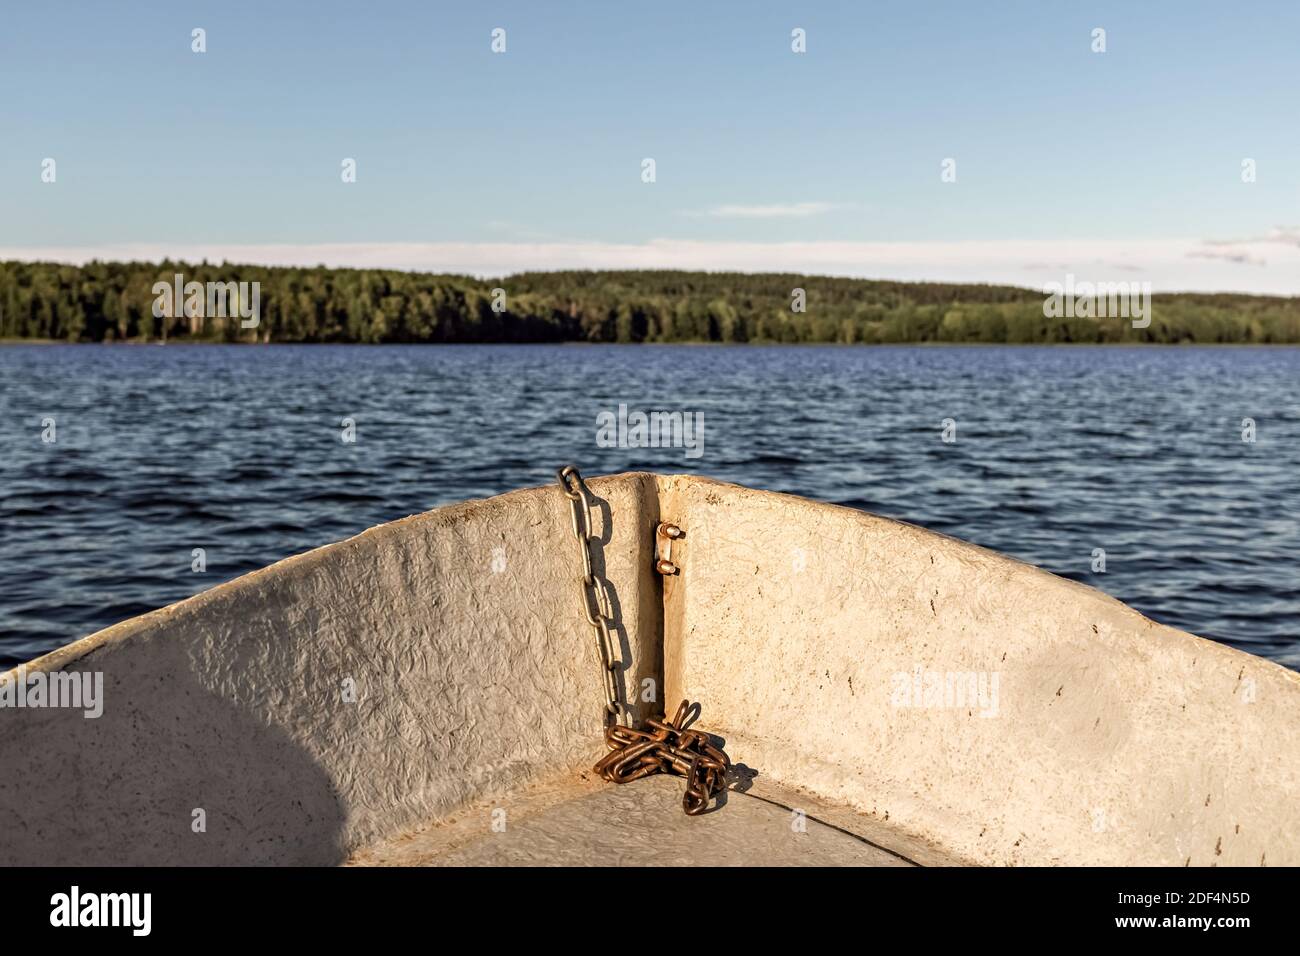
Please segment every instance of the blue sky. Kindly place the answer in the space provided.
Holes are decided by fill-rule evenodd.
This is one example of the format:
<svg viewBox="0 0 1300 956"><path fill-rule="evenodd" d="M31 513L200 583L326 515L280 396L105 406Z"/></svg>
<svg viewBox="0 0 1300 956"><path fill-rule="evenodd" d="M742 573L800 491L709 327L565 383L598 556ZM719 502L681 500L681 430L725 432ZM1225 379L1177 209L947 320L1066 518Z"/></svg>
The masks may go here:
<svg viewBox="0 0 1300 956"><path fill-rule="evenodd" d="M76 258L107 250L143 255L168 250L438 268L621 262L776 267L828 272L893 271L901 277L966 278L965 271L1145 264L1162 280L1278 291L1300 291L1300 3L925 3L77 3L56 1L7 9L0 35L0 253ZM791 53L790 30L807 30L807 54ZM358 160L357 183L339 181L344 157ZM207 30L207 53L190 52L192 28ZM507 30L507 53L489 50L494 27ZM45 156L57 160L57 183L39 179ZM940 162L956 159L957 182L940 182ZM1094 27L1107 30L1107 53L1090 50ZM644 157L656 159L657 182L640 182ZM1242 159L1257 161L1257 182L1241 183Z"/></svg>

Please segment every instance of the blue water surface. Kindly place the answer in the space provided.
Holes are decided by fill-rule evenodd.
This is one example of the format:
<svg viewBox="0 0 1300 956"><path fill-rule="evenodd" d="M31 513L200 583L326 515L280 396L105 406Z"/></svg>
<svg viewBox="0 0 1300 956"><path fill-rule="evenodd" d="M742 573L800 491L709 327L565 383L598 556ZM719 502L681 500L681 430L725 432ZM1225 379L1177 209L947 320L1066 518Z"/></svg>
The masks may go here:
<svg viewBox="0 0 1300 956"><path fill-rule="evenodd" d="M0 346L0 666L10 666L131 616L157 608L287 556L437 505L552 481L557 464L574 461L589 475L626 470L690 471L893 516L998 550L1107 591L1158 620L1300 669L1300 350L1288 348L493 346L54 346ZM683 448L606 448L597 443L597 416L623 403L631 410L679 410L704 414L703 453L689 458ZM206 551L206 572L191 571L194 548ZM341 441L345 418L355 423L355 443ZM1093 572L1095 550L1105 550L1106 572ZM943 420L954 421L956 441L943 442ZM1244 419L1255 422L1255 441L1242 441Z"/></svg>

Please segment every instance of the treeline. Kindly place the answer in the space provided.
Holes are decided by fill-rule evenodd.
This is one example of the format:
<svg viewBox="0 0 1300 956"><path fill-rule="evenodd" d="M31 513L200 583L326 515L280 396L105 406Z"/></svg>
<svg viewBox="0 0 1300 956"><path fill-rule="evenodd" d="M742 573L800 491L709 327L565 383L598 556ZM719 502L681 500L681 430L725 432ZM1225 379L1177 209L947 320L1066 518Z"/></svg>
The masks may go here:
<svg viewBox="0 0 1300 956"><path fill-rule="evenodd" d="M595 271L528 273L493 280L373 269L286 268L164 261L158 264L95 262L79 267L49 263L0 262L0 338L48 339L75 342L185 340L210 341L407 343L522 342L921 343L1300 343L1300 299L1237 295L1178 294L1153 296L1150 327L1135 330L1127 318L1045 317L1043 293L1014 287L880 281L773 274L705 273L660 271ZM259 323L250 329L234 318L185 313L180 302L156 315L156 282L171 285L179 272L187 283L260 283ZM804 289L804 310L798 312L794 289Z"/></svg>

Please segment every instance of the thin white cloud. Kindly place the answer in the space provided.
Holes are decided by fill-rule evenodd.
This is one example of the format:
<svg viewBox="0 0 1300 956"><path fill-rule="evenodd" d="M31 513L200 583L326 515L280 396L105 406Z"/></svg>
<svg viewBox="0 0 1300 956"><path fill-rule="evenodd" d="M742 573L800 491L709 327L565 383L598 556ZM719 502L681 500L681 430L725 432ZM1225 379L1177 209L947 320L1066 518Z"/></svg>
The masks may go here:
<svg viewBox="0 0 1300 956"><path fill-rule="evenodd" d="M1265 235L1240 239L1220 239L1206 240L1204 245L1220 247L1258 246L1276 245L1289 246L1300 248L1300 227L1294 227L1276 226Z"/></svg>
<svg viewBox="0 0 1300 956"><path fill-rule="evenodd" d="M761 204L756 205L734 204L718 205L702 211L688 211L686 215L696 217L705 216L713 218L738 219L762 219L805 218L821 215L840 208L845 208L843 204L824 202L797 202L795 203Z"/></svg>
<svg viewBox="0 0 1300 956"><path fill-rule="evenodd" d="M92 259L152 261L164 259L273 265L384 268L493 277L519 272L570 269L664 269L794 273L898 280L1006 284L1039 289L1072 273L1078 281L1150 281L1154 292L1189 291L1300 295L1300 248L1281 235L1234 242L1233 254L1268 259L1245 269L1240 261L1202 256L1215 245L1201 240L1010 240L938 242L855 242L821 241L775 243L662 239L638 243L536 242L342 243L253 245L144 243L74 247L0 247L0 259L38 260L83 263Z"/></svg>
<svg viewBox="0 0 1300 956"><path fill-rule="evenodd" d="M1266 259L1244 251L1234 251L1230 248L1206 248L1188 252L1189 257L1225 261L1245 265L1256 265L1262 267L1267 267Z"/></svg>
<svg viewBox="0 0 1300 956"><path fill-rule="evenodd" d="M1206 239L1199 247L1188 252L1188 257L1223 261L1239 265L1246 265L1267 268L1271 256L1281 261L1287 267L1294 268L1300 248L1300 227L1276 226L1264 235L1233 239Z"/></svg>

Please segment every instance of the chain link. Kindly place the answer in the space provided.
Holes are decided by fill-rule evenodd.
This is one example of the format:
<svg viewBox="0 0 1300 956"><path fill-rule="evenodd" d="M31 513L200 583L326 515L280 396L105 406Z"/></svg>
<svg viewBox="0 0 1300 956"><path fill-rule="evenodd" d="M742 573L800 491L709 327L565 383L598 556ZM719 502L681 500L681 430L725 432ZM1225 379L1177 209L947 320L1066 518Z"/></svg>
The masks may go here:
<svg viewBox="0 0 1300 956"><path fill-rule="evenodd" d="M556 472L560 488L570 503L573 533L579 544L583 571L581 595L584 616L595 632L605 684L605 741L610 752L593 767L606 780L622 784L660 772L686 777L686 788L682 803L686 815L698 815L706 811L710 799L725 790L731 765L727 755L703 732L689 729L692 707L683 699L673 720L653 717L647 721L650 730L631 727L631 709L620 703L619 663L615 660L615 643L610 627L613 620L612 605L605 581L594 572L591 543L595 538L591 526L592 497L576 466L568 465ZM661 522L655 534L670 541L685 535L677 526ZM678 568L664 557L655 562L661 573L678 573Z"/></svg>
<svg viewBox="0 0 1300 956"><path fill-rule="evenodd" d="M606 728L606 743L610 751L593 769L605 779L615 783L626 783L657 773L677 774L687 779L682 805L686 815L700 815L707 809L709 799L725 790L731 764L725 752L714 746L706 733L689 729L691 706L683 699L673 720L651 718L647 722L651 730L640 730L628 727L612 726Z"/></svg>
<svg viewBox="0 0 1300 956"><path fill-rule="evenodd" d="M630 715L627 708L621 705L618 671L620 666L615 653L615 641L610 626L613 620L612 604L605 583L594 571L591 544L594 538L591 521L593 502L591 494L576 467L570 465L558 470L557 476L560 487L571 506L572 529L579 546L583 571L581 582L581 598L584 617L595 632L604 679L605 699L605 720L607 727L619 723L630 725Z"/></svg>

